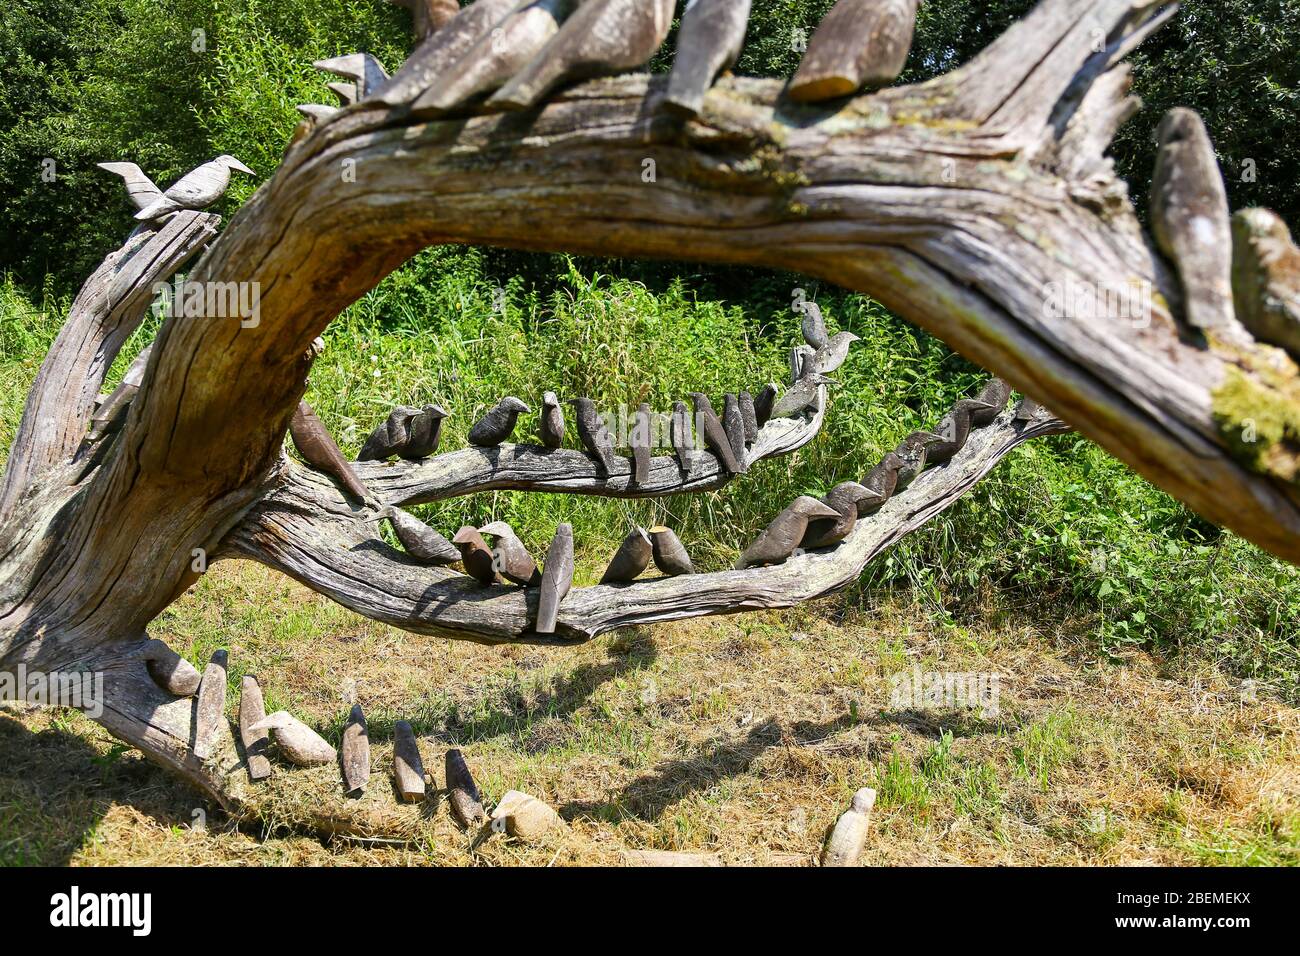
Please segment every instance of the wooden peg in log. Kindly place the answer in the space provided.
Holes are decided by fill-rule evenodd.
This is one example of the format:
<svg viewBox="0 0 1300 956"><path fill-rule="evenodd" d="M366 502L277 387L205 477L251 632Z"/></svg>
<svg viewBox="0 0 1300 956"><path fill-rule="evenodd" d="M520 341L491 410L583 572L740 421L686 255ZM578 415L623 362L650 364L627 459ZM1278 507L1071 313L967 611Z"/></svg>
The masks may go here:
<svg viewBox="0 0 1300 956"><path fill-rule="evenodd" d="M822 20L811 40L799 68L787 91L791 99L800 102L816 102L850 95L864 89L881 87L893 82L903 70L913 42L918 0L840 0Z"/></svg>

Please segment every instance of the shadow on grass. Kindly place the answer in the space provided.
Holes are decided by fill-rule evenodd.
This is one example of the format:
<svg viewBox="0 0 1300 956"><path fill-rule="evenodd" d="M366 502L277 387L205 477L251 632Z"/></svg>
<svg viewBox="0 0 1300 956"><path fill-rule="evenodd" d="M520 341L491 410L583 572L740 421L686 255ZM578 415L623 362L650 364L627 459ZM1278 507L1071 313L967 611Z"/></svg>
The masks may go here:
<svg viewBox="0 0 1300 956"><path fill-rule="evenodd" d="M74 729L52 728L33 733L10 712L0 712L0 866L66 865L86 842L93 839L108 809L115 803L129 804L164 826L188 826L193 808L205 805L201 796L123 746L116 745L103 754Z"/></svg>
<svg viewBox="0 0 1300 956"><path fill-rule="evenodd" d="M755 725L741 738L719 736L701 746L695 756L662 762L653 772L633 780L616 795L605 801L575 801L562 806L559 811L567 819L589 816L614 822L630 816L645 820L655 820L671 807L692 794L709 790L727 779L748 773L758 759L777 747L794 748L825 744L837 734L860 723L847 713L837 718L819 723L802 721L786 726L773 717Z"/></svg>

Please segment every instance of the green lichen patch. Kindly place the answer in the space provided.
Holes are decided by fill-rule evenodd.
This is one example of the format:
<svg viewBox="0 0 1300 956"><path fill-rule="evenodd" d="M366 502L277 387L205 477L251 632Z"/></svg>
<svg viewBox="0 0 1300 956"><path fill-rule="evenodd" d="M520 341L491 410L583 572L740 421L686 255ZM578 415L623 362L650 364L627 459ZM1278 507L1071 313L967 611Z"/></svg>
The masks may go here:
<svg viewBox="0 0 1300 956"><path fill-rule="evenodd" d="M1254 470L1293 482L1300 473L1300 378L1278 371L1229 365L1223 382L1212 394L1214 415L1221 434L1234 457Z"/></svg>

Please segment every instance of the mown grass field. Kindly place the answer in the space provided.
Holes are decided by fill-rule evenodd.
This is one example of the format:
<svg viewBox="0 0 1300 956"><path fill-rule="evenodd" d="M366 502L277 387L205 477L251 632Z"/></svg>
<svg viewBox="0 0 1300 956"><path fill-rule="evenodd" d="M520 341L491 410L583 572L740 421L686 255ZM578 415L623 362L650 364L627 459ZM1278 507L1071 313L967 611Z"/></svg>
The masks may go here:
<svg viewBox="0 0 1300 956"><path fill-rule="evenodd" d="M395 719L413 720L438 783L447 746L462 746L490 803L508 788L526 789L557 806L570 824L540 846L491 840L473 851L436 802L417 844L401 847L232 829L209 807L206 835L191 827L200 800L75 714L5 708L0 721L0 863L617 863L623 847L710 850L730 863L798 864L814 859L827 827L861 785L880 791L866 863L1295 863L1300 855L1300 751L1296 741L1298 572L1201 521L1086 441L1068 435L1022 448L960 504L874 564L851 591L798 610L628 631L577 649L484 648L405 634L358 618L253 564L220 564L152 629L199 665L219 646L231 650L231 701L245 672L259 674L272 707L287 707L337 740L350 699L364 704L378 742ZM599 264L556 258L528 259L525 271L490 253L430 250L332 324L307 395L351 454L393 404L436 401L451 410L443 448L459 448L476 416L507 392L535 403L543 390L661 408L696 388L715 394L785 378L785 352L799 334L790 305L798 280L771 273L673 277L653 266L604 275ZM575 524L581 581L594 580L630 521L672 523L704 569L724 566L789 499L860 475L907 431L932 423L983 374L864 298L806 286L834 324L863 336L839 378L826 433L796 456L766 463L719 493L645 504L495 493L421 509L441 531L505 518L539 554L560 520ZM29 383L68 303L54 296L36 302L12 284L0 286L1 445L7 448ZM892 706L891 677L913 668L1000 675L999 714ZM145 328L118 362L115 376L153 330Z"/></svg>

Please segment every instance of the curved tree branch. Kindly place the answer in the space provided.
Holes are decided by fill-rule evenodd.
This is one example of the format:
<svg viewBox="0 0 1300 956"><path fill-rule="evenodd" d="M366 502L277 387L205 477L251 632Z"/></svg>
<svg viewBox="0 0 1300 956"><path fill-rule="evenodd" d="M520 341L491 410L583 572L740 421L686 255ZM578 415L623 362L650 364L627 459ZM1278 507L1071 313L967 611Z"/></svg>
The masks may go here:
<svg viewBox="0 0 1300 956"><path fill-rule="evenodd" d="M508 587L483 587L471 578L445 568L424 568L374 537L372 526L357 516L332 486L289 470L280 486L230 535L223 554L253 559L283 572L357 613L414 632L449 636L484 643L572 644L623 626L796 605L852 584L875 556L955 503L1013 449L1035 437L1069 431L1060 421L1048 416L1022 421L1009 409L989 426L973 431L965 447L946 465L926 471L873 516L860 520L852 534L837 547L810 553L775 567L640 580L627 585L575 588L561 604L557 634L536 634L531 627L536 614L537 590ZM584 476L566 486L573 493L630 496L618 479L597 486ZM575 462L581 473L591 465ZM425 491L418 500L432 500Z"/></svg>

